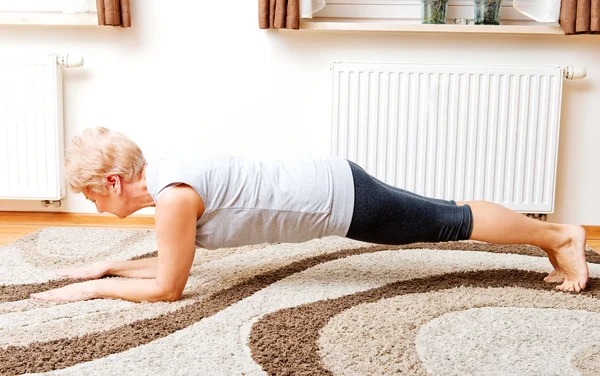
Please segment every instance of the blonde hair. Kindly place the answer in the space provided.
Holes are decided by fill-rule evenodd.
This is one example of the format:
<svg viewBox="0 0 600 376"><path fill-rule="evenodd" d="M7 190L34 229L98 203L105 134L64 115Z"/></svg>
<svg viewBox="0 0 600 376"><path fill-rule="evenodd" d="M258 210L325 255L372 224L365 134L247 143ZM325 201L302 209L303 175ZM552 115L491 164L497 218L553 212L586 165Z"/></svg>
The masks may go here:
<svg viewBox="0 0 600 376"><path fill-rule="evenodd" d="M68 184L75 193L90 191L101 194L106 194L108 190L106 177L110 175L119 175L126 183L139 180L145 165L146 161L139 146L123 134L103 127L97 127L84 130L81 134L73 138L66 154L65 164Z"/></svg>

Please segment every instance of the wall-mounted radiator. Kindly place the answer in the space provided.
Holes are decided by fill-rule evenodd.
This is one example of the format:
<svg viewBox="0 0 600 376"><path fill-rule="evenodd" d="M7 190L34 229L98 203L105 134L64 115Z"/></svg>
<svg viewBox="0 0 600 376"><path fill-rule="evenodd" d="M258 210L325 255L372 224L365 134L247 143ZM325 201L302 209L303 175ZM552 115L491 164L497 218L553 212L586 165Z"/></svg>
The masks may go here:
<svg viewBox="0 0 600 376"><path fill-rule="evenodd" d="M426 196L460 201L473 200L489 200L520 212L535 213L552 213L554 207L559 131L563 78L584 78L585 70L556 67L421 65L386 63L337 63L333 63L333 90L332 153L356 162L385 183Z"/></svg>
<svg viewBox="0 0 600 376"><path fill-rule="evenodd" d="M58 200L65 196L65 185L63 167L64 155L62 91L62 80L61 67L80 66L84 63L82 58L58 57L54 55L46 55L39 57L20 57L0 56L0 199L39 200Z"/></svg>

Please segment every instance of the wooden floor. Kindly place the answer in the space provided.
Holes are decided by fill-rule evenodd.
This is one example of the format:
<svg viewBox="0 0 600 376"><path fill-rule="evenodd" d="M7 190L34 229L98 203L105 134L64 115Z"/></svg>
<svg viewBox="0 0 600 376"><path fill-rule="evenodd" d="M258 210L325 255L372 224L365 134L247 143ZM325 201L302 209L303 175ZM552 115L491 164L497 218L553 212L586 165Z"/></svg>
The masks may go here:
<svg viewBox="0 0 600 376"><path fill-rule="evenodd" d="M90 214L66 213L43 213L21 212L0 212L0 246L5 245L25 235L40 229L48 227L67 227L71 226L84 227L102 227L125 228L154 228L154 220L153 216L145 215L132 216L125 219L121 220L112 215Z"/></svg>
<svg viewBox="0 0 600 376"><path fill-rule="evenodd" d="M119 220L115 216L96 214L60 213L3 212L0 212L0 246L6 245L17 239L34 231L48 227L63 226L94 227L135 228L153 228L154 224L154 220L152 216L146 215L133 216L123 220ZM596 250L600 250L600 226L585 226L588 233L588 245Z"/></svg>

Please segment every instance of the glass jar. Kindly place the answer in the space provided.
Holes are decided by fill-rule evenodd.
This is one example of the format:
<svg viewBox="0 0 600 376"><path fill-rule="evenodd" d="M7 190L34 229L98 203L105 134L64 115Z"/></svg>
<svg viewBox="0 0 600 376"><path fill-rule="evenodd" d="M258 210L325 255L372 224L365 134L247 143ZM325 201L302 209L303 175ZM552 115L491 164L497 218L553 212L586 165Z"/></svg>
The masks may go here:
<svg viewBox="0 0 600 376"><path fill-rule="evenodd" d="M502 2L502 0L474 0L474 20L476 25L499 25L500 21L500 13Z"/></svg>
<svg viewBox="0 0 600 376"><path fill-rule="evenodd" d="M448 0L421 0L421 6L422 24L444 24L446 23L448 4Z"/></svg>

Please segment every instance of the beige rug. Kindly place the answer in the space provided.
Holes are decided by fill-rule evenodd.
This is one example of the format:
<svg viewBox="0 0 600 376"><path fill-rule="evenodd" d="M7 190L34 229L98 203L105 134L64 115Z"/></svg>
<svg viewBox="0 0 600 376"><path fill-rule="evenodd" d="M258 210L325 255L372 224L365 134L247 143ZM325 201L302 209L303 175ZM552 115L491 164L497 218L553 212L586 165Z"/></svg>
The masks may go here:
<svg viewBox="0 0 600 376"><path fill-rule="evenodd" d="M49 303L30 300L28 294L69 283L56 277L53 270L108 259L129 259L146 255L157 247L153 232L109 229L50 228L36 232L0 249L0 370L0 374L46 373L64 375L424 375L600 375L600 256L589 254L591 278L587 292L580 294L558 293L541 279L552 268L540 249L532 247L499 246L470 242L413 245L406 247L377 246L334 237L297 244L268 244L234 249L198 250L183 300L175 303L131 303L123 301L99 300L71 303Z"/></svg>

